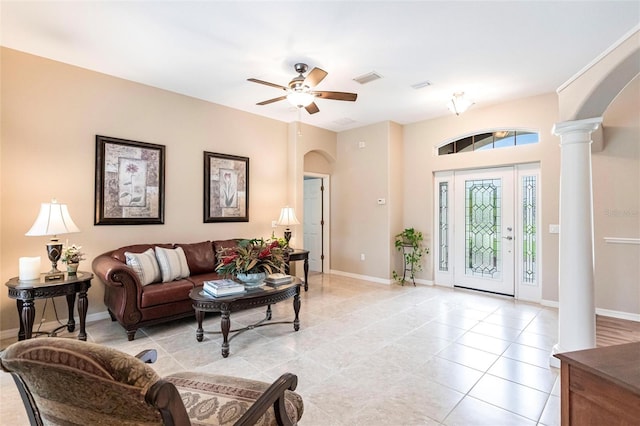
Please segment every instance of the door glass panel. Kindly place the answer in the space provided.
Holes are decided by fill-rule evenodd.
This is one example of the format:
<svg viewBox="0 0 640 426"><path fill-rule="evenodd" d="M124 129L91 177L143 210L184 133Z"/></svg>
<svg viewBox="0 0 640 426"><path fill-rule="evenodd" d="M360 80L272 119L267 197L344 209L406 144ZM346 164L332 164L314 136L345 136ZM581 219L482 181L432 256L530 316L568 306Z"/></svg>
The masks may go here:
<svg viewBox="0 0 640 426"><path fill-rule="evenodd" d="M501 232L500 213L502 197L500 179L465 180L465 273L470 276L499 279L501 278L501 266L502 260L500 256Z"/></svg>
<svg viewBox="0 0 640 426"><path fill-rule="evenodd" d="M523 276L522 279L525 284L536 284L536 222L536 176L524 176L522 179L522 198L523 232L522 255L523 264L522 265Z"/></svg>
<svg viewBox="0 0 640 426"><path fill-rule="evenodd" d="M439 245L438 262L440 271L449 271L449 248L448 244L449 238L449 225L448 221L449 201L448 182L440 182L439 187Z"/></svg>

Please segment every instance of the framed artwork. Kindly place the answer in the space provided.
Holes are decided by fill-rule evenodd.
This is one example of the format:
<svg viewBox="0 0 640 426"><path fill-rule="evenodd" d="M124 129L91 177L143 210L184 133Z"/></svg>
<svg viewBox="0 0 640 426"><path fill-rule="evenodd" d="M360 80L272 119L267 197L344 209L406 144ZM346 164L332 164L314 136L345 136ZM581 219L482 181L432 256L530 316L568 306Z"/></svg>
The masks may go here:
<svg viewBox="0 0 640 426"><path fill-rule="evenodd" d="M248 222L249 194L249 158L209 152L204 151L204 222Z"/></svg>
<svg viewBox="0 0 640 426"><path fill-rule="evenodd" d="M96 135L95 219L94 225L119 225L164 224L164 183L165 161L165 146L147 143Z"/></svg>

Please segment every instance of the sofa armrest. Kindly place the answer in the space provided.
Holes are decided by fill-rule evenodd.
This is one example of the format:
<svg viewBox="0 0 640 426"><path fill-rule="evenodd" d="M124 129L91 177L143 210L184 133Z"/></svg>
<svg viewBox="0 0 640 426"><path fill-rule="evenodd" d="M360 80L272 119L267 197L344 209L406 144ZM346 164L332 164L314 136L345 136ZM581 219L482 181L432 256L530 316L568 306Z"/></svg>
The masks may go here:
<svg viewBox="0 0 640 426"><path fill-rule="evenodd" d="M133 284L136 288L140 288L142 286L137 275L134 270L124 263L111 257L107 254L102 254L95 258L92 263L92 268L97 277L106 285L118 287L126 286L128 284Z"/></svg>
<svg viewBox="0 0 640 426"><path fill-rule="evenodd" d="M288 416L285 409L285 391L289 390L294 391L297 386L297 376L291 373L285 373L272 383L269 387L255 402L233 426L246 426L255 425L262 415L272 406L274 410L277 424L281 426L293 426L294 424Z"/></svg>

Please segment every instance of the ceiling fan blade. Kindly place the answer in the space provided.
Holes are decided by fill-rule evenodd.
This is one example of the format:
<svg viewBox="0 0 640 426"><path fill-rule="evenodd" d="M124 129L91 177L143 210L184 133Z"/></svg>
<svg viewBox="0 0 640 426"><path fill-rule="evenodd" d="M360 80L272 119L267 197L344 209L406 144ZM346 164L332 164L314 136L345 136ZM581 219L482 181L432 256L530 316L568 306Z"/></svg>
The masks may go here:
<svg viewBox="0 0 640 426"><path fill-rule="evenodd" d="M256 104L257 105L265 105L269 104L286 99L288 97L286 96L281 96L279 97L263 101Z"/></svg>
<svg viewBox="0 0 640 426"><path fill-rule="evenodd" d="M347 101L355 101L357 98L357 94L353 93L344 92L322 91L312 92L315 96L319 98L336 100Z"/></svg>
<svg viewBox="0 0 640 426"><path fill-rule="evenodd" d="M304 84L311 88L316 86L318 84L326 77L328 73L321 69L316 67L312 69L304 80Z"/></svg>
<svg viewBox="0 0 640 426"><path fill-rule="evenodd" d="M282 89L283 90L287 90L287 88L283 86L276 84L253 78L246 79L252 82L269 86L276 88Z"/></svg>
<svg viewBox="0 0 640 426"><path fill-rule="evenodd" d="M317 106L313 101L312 103L305 107L306 111L310 114L313 114L319 112L319 108Z"/></svg>

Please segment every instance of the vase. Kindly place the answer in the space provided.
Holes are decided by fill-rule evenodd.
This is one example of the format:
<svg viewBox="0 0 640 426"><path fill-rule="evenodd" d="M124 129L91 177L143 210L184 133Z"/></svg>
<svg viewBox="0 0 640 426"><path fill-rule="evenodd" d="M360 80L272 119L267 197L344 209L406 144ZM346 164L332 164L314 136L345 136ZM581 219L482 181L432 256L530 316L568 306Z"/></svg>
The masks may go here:
<svg viewBox="0 0 640 426"><path fill-rule="evenodd" d="M241 281L245 286L247 288L257 287L263 284L266 277L266 272L260 272L258 273L239 273L236 275L237 279Z"/></svg>
<svg viewBox="0 0 640 426"><path fill-rule="evenodd" d="M68 275L76 275L78 269L79 263L77 262L75 263L67 263L67 271Z"/></svg>

